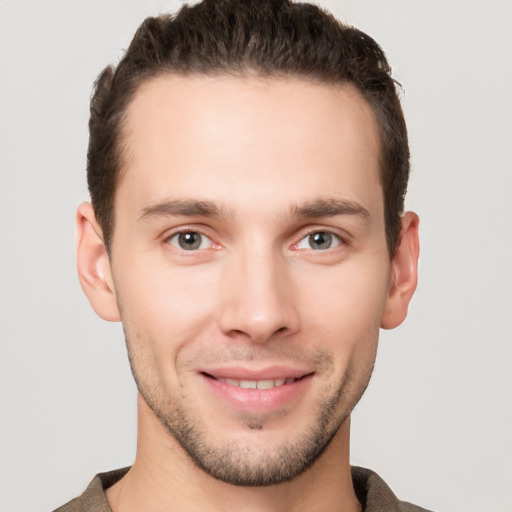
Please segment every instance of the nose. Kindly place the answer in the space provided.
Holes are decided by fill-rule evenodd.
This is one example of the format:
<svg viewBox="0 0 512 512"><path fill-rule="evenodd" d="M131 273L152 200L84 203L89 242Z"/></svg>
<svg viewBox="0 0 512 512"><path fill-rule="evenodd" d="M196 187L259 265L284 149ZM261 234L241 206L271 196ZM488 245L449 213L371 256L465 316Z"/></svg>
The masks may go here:
<svg viewBox="0 0 512 512"><path fill-rule="evenodd" d="M293 280L286 261L271 250L254 252L250 250L236 256L226 266L220 286L221 301L220 322L220 327L225 334L232 337L240 337L258 343L265 343L278 336L288 336L296 332L299 328L299 317L294 289Z"/></svg>

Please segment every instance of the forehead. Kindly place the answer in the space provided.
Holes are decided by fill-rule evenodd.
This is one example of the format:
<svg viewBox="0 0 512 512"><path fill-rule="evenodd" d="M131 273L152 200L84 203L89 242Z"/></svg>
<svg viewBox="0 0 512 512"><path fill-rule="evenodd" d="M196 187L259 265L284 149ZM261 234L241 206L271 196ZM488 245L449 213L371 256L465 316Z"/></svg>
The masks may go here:
<svg viewBox="0 0 512 512"><path fill-rule="evenodd" d="M282 197L296 195L299 202L308 188L322 194L321 187L330 193L366 193L365 189L372 188L381 193L378 167L379 147L378 131L372 109L359 92L350 85L334 86L310 82L299 78L243 78L228 76L194 77L165 74L147 81L140 86L128 108L123 128L125 151L119 189L128 186L140 200L159 200L168 195L192 194L204 197L215 194L216 189L229 190L255 199L272 191L280 191Z"/></svg>

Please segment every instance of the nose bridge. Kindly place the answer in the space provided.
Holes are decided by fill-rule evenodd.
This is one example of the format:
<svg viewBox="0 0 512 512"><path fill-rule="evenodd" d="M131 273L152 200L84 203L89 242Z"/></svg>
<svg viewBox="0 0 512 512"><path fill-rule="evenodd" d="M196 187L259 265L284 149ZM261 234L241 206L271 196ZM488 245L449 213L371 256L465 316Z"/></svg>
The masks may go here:
<svg viewBox="0 0 512 512"><path fill-rule="evenodd" d="M287 268L286 260L282 256L271 244L256 244L252 243L237 251L232 261L227 265L223 288L224 298L224 306L221 315L221 326L224 332L241 335L242 333L255 342L265 342L278 332L282 335L293 333L298 327L298 316L294 302L293 283Z"/></svg>

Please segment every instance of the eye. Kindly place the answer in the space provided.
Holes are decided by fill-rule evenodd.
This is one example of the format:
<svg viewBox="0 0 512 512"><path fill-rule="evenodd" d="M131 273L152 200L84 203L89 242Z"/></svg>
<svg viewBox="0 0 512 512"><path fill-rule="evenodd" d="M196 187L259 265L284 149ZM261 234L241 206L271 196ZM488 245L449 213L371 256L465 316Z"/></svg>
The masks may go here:
<svg viewBox="0 0 512 512"><path fill-rule="evenodd" d="M311 233L302 239L296 246L299 249L309 249L317 251L325 250L330 249L339 245L342 243L340 237L330 232L326 231L316 231L318 232Z"/></svg>
<svg viewBox="0 0 512 512"><path fill-rule="evenodd" d="M212 243L210 239L204 235L198 232L192 231L183 231L175 234L168 239L168 243L173 246L180 249L185 251L189 251L202 250L211 247Z"/></svg>

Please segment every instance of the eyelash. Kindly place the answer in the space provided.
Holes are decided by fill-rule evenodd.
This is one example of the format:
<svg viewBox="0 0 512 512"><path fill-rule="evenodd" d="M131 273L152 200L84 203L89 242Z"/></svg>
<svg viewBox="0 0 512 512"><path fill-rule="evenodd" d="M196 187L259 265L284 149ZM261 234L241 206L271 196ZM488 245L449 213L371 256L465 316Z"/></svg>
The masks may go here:
<svg viewBox="0 0 512 512"><path fill-rule="evenodd" d="M313 251L314 252L320 252L329 250L344 244L346 245L345 240L339 235L331 231L322 229L320 229L311 231L301 238L299 242L292 247L296 248ZM300 247L300 244L305 241L309 241L311 244L311 237L316 235L324 235L325 238L327 238L327 242L331 242L335 244L328 247L315 249L311 247ZM323 244L320 240L319 244Z"/></svg>
<svg viewBox="0 0 512 512"><path fill-rule="evenodd" d="M307 233L296 243L292 245L293 249L305 250L315 252L321 252L330 250L342 245L347 245L346 240L339 235L328 230L322 229L317 229ZM168 236L165 240L166 243L183 252L194 253L198 251L203 251L211 248L215 245L211 238L200 231L191 229L183 229ZM188 235L193 235L200 238L194 245L194 239L192 239L191 247L186 248L181 246L180 241L180 237L184 237ZM319 245L328 243L329 247L320 248L316 248L311 247L312 239L316 235L323 235L323 238L317 242ZM310 247L300 247L304 242L309 243ZM208 243L208 247L202 247L205 242ZM174 239L176 242L172 243Z"/></svg>
<svg viewBox="0 0 512 512"><path fill-rule="evenodd" d="M186 252L192 252L204 250L211 247L214 244L210 237L199 231L195 230L182 230L177 232L176 232L166 238L165 242L179 250ZM192 248L184 248L179 245L179 238L187 235L192 235L199 236L201 239L198 247ZM209 247L201 247L205 241L209 241ZM173 239L177 239L177 244L172 243Z"/></svg>

